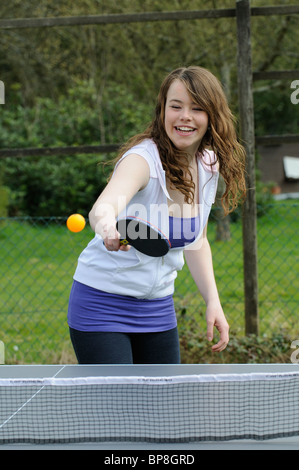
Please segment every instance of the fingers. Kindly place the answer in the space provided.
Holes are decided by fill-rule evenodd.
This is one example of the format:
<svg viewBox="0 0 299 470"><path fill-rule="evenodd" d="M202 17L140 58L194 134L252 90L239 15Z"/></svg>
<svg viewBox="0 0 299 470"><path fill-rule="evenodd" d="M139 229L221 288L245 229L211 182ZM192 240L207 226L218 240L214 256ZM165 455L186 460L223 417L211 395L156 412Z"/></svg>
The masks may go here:
<svg viewBox="0 0 299 470"><path fill-rule="evenodd" d="M212 351L215 352L220 352L224 350L227 346L228 345L228 341L218 340L220 341L216 344L212 346Z"/></svg>
<svg viewBox="0 0 299 470"><path fill-rule="evenodd" d="M110 251L127 251L131 248L130 247L129 245L122 245L119 238L105 238L104 240L104 244L107 250Z"/></svg>
<svg viewBox="0 0 299 470"><path fill-rule="evenodd" d="M216 352L220 352L224 350L227 346L229 341L228 326L228 325L224 327L226 328L221 329L217 328L219 330L220 334L220 338L217 344L213 345L212 347L212 351Z"/></svg>
<svg viewBox="0 0 299 470"><path fill-rule="evenodd" d="M215 326L217 330L218 330L220 334L220 338L218 342L214 345L212 347L212 351L215 352L220 352L224 350L227 346L229 341L229 327L227 323L223 317L220 322L215 321L215 323L212 321L208 321L207 324L207 337L208 341L212 341L213 337L213 330Z"/></svg>
<svg viewBox="0 0 299 470"><path fill-rule="evenodd" d="M104 243L105 246L108 251L129 251L131 247L130 245L126 245L126 246L120 244L119 240L112 240L114 241L109 240L105 240Z"/></svg>
<svg viewBox="0 0 299 470"><path fill-rule="evenodd" d="M213 344L212 348L211 348L213 352L220 352L224 350L227 346L229 341L228 335L226 336L225 334L225 337L220 337L219 341L214 345ZM211 341L209 338L208 336L208 340Z"/></svg>
<svg viewBox="0 0 299 470"><path fill-rule="evenodd" d="M106 232L106 235L104 239L104 244L107 250L110 251L117 251L119 250L124 251L128 251L131 247L128 245L122 245L120 241L120 235L118 231L114 228L113 228L108 231L110 232Z"/></svg>
<svg viewBox="0 0 299 470"><path fill-rule="evenodd" d="M130 245L120 245L120 248L118 248L122 251L128 251L132 248L131 247Z"/></svg>
<svg viewBox="0 0 299 470"><path fill-rule="evenodd" d="M118 251L120 248L120 235L118 231L117 231L115 227L109 227L109 229L108 230L105 226L104 237L104 244L107 250L110 251Z"/></svg>
<svg viewBox="0 0 299 470"><path fill-rule="evenodd" d="M107 250L110 251L118 251L120 248L120 244L119 239L113 239L105 238L104 240L104 244Z"/></svg>

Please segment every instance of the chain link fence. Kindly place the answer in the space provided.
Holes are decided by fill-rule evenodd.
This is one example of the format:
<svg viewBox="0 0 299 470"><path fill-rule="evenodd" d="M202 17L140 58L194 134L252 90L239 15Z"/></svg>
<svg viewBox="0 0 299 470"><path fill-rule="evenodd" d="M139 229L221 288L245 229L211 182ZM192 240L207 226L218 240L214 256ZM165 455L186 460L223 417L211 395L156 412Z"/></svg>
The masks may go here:
<svg viewBox="0 0 299 470"><path fill-rule="evenodd" d="M88 225L81 233L70 233L65 226L66 217L44 218L0 218L0 239L1 243L0 266L1 285L0 304L0 339L5 345L6 363L66 363L75 362L66 322L68 298L72 282L72 278L79 254L94 235ZM299 201L289 200L266 205L259 209L258 228L259 319L260 323L260 334L264 335L283 330L291 331L294 336L299 333L298 321L299 317L298 244L298 219ZM226 228L226 241L218 241L219 226L216 209L212 211L208 232L213 255L214 269L222 304L230 325L232 334L244 335L243 255L242 250L242 226L240 217L235 216ZM194 328L194 321L200 330L205 331L205 310L203 301L197 290L186 265L178 276L176 283L175 302L179 326Z"/></svg>

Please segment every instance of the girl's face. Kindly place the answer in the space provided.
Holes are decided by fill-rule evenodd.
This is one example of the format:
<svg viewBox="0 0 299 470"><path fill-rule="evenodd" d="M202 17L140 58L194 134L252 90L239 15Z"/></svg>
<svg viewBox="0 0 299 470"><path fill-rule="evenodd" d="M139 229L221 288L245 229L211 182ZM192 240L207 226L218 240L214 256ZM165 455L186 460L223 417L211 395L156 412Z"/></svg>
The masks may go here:
<svg viewBox="0 0 299 470"><path fill-rule="evenodd" d="M179 80L174 80L170 86L167 95L165 110L165 129L169 138L178 149L188 152L193 157L196 153L200 143L208 128L208 114L195 103L193 101L184 84Z"/></svg>

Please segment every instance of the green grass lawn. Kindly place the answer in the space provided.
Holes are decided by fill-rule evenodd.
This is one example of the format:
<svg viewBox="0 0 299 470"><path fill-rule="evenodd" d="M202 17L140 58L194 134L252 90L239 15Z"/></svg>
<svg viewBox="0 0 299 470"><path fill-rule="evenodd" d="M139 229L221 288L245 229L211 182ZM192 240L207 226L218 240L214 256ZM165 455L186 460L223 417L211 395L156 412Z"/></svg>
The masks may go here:
<svg viewBox="0 0 299 470"><path fill-rule="evenodd" d="M1 259L0 268L1 283L0 304L0 339L6 344L6 363L63 363L75 361L68 335L68 329L66 321L68 297L78 256L93 235L88 225L82 233L74 234L66 229L64 219L43 220L21 219L5 219L0 222ZM275 203L258 222L260 331L263 336L286 329L299 337L298 319L299 287L295 267L298 262L298 244L297 240L299 204L293 201ZM241 222L231 224L231 240L227 242L215 242L215 223L209 223L209 238L213 254L214 269L222 303L233 333L242 336L244 331L243 267L242 252L242 235ZM175 303L180 325L184 328L194 328L194 321L201 333L205 331L204 306L186 266L178 275L176 283Z"/></svg>

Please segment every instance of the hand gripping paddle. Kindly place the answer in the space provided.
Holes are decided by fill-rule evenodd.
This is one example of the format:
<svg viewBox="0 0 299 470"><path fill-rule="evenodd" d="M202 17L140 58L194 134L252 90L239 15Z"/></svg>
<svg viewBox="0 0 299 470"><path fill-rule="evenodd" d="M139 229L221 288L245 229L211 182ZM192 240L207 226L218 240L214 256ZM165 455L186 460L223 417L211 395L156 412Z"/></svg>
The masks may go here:
<svg viewBox="0 0 299 470"><path fill-rule="evenodd" d="M161 257L167 254L171 246L170 242L164 234L158 229L146 221L132 216L119 219L117 222L116 227L121 237L120 241L121 245L130 245L140 252L153 257Z"/></svg>

